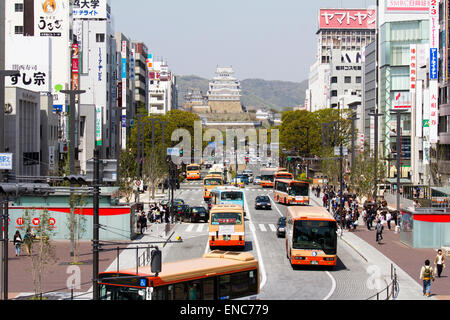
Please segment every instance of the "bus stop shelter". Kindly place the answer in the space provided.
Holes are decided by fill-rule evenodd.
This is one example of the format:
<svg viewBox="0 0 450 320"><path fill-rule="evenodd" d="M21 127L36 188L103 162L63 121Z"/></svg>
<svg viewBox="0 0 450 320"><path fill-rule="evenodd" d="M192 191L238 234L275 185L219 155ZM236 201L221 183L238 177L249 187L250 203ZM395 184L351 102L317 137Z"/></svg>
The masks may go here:
<svg viewBox="0 0 450 320"><path fill-rule="evenodd" d="M410 208L406 209L402 209L400 215L400 241L405 244L413 248L432 248L434 249L450 247L450 208Z"/></svg>

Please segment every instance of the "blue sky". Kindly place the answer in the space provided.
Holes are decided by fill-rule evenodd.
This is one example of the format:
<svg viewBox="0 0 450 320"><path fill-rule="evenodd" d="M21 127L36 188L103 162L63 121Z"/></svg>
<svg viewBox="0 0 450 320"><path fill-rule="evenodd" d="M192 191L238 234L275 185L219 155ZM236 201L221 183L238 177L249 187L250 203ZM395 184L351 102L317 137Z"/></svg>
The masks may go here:
<svg viewBox="0 0 450 320"><path fill-rule="evenodd" d="M301 81L307 79L310 65L314 62L317 46L316 39L318 8L365 8L375 4L375 0L199 0L110 0L111 4L115 31L123 32L128 38L146 43L152 55L166 59L172 71L178 75L196 75L212 79L217 65L224 66L232 65L238 79L258 78L269 80Z"/></svg>

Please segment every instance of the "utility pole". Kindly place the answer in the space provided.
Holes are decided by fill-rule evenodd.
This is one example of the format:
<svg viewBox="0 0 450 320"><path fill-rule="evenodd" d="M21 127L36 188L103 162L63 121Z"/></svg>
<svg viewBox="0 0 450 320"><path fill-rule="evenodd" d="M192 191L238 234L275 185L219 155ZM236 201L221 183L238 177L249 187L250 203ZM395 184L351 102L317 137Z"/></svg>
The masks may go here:
<svg viewBox="0 0 450 320"><path fill-rule="evenodd" d="M99 269L99 209L100 181L100 177L99 148L96 146L94 150L94 161L93 184L93 247L93 300L99 300L100 296L99 295L98 279Z"/></svg>
<svg viewBox="0 0 450 320"><path fill-rule="evenodd" d="M8 236L9 230L9 225L8 221L9 221L8 195L6 195L5 200L7 201L3 202L2 200L1 206L4 207L2 219L3 221L4 230L3 243L4 248L3 257L4 264L3 275L3 298L4 300L8 300L8 250L9 234Z"/></svg>
<svg viewBox="0 0 450 320"><path fill-rule="evenodd" d="M69 163L70 175L75 175L75 122L76 112L75 107L76 95L82 94L86 92L85 90L61 90L60 92L64 94L69 95L70 102L69 109Z"/></svg>

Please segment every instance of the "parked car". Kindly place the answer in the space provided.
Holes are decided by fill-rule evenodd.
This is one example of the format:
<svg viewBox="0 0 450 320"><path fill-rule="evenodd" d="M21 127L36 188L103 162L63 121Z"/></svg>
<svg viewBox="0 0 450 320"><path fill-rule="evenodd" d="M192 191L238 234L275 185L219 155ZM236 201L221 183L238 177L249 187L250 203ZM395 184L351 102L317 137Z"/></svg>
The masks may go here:
<svg viewBox="0 0 450 320"><path fill-rule="evenodd" d="M257 196L255 200L255 209L263 209L261 208L267 209L271 209L271 202L269 197L267 196Z"/></svg>
<svg viewBox="0 0 450 320"><path fill-rule="evenodd" d="M243 182L244 182L245 185L248 185L249 183L249 177L247 175L243 174L240 174L235 177L239 179Z"/></svg>
<svg viewBox="0 0 450 320"><path fill-rule="evenodd" d="M253 183L255 185L260 185L261 181L261 176L258 176L254 178Z"/></svg>
<svg viewBox="0 0 450 320"><path fill-rule="evenodd" d="M209 220L209 216L208 212L205 207L199 206L195 206L197 207L191 207L189 210L189 218L190 222L194 222L196 223L200 221L201 220L205 222L208 222Z"/></svg>
<svg viewBox="0 0 450 320"><path fill-rule="evenodd" d="M189 217L189 212L190 208L189 205L184 204L180 204L176 206L174 206L174 211L175 215L183 220Z"/></svg>
<svg viewBox="0 0 450 320"><path fill-rule="evenodd" d="M285 237L286 233L286 217L281 217L278 221L277 228L277 232L276 230L277 236L278 237Z"/></svg>

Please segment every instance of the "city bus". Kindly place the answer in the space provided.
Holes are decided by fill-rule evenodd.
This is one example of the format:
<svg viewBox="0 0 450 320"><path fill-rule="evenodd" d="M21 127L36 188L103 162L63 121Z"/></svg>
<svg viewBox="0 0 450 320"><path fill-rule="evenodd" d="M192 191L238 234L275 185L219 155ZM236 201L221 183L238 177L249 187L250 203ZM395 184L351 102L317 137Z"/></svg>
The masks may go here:
<svg viewBox="0 0 450 320"><path fill-rule="evenodd" d="M322 207L297 206L287 208L286 223L286 250L287 256L292 266L297 265L317 265L335 267L337 262L337 222L327 210Z"/></svg>
<svg viewBox="0 0 450 320"><path fill-rule="evenodd" d="M228 300L232 299L241 300L257 300L260 290L259 268L258 261L249 253L226 252L217 250L208 253L199 258L163 263L160 274L152 274L150 266L140 267L136 273L137 268L99 273L100 300Z"/></svg>
<svg viewBox="0 0 450 320"><path fill-rule="evenodd" d="M186 165L186 179L189 180L199 180L201 179L200 174L200 165L196 164Z"/></svg>
<svg viewBox="0 0 450 320"><path fill-rule="evenodd" d="M273 188L274 186L275 174L277 171L277 169L273 168L268 168L270 169L265 169L261 170L261 184L260 182L261 187L268 187Z"/></svg>
<svg viewBox="0 0 450 320"><path fill-rule="evenodd" d="M285 171L280 171L276 173L275 174L275 180L279 179L294 180L294 175L292 173Z"/></svg>
<svg viewBox="0 0 450 320"><path fill-rule="evenodd" d="M236 247L243 250L245 246L245 231L244 210L240 205L226 204L213 205L210 211L209 228L209 246L212 251L216 247Z"/></svg>
<svg viewBox="0 0 450 320"><path fill-rule="evenodd" d="M214 189L219 186L223 186L224 184L223 177L220 175L207 175L203 180L203 199L206 201L210 199L210 192Z"/></svg>
<svg viewBox="0 0 450 320"><path fill-rule="evenodd" d="M230 186L224 186L222 187L217 187L210 192L210 196L211 206L222 204L226 204L239 205L245 210L244 201L244 191L239 188Z"/></svg>
<svg viewBox="0 0 450 320"><path fill-rule="evenodd" d="M294 205L298 204L305 205L309 205L310 197L310 185L308 182L289 180L284 179L275 180L274 191L274 199L279 203L287 205Z"/></svg>

